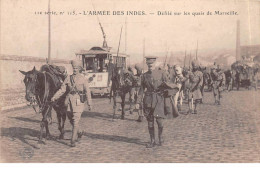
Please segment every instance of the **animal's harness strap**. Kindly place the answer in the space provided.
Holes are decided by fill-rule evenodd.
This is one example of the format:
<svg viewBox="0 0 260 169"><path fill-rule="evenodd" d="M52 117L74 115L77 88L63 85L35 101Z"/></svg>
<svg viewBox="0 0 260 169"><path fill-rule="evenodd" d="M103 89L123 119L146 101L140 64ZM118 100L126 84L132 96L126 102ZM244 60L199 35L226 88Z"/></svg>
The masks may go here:
<svg viewBox="0 0 260 169"><path fill-rule="evenodd" d="M38 102L40 109L38 113L42 113L42 112L45 108L47 104L48 93L47 88L47 81L46 72L43 72L44 78L44 96L41 104L40 99L39 97L39 104ZM33 108L35 111L37 113L35 108L33 105Z"/></svg>

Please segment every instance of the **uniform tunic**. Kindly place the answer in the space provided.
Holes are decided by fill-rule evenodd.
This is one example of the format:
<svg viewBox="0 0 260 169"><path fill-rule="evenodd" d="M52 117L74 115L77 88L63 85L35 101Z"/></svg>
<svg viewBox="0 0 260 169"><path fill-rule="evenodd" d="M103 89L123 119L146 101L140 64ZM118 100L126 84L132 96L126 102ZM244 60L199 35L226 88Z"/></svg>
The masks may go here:
<svg viewBox="0 0 260 169"><path fill-rule="evenodd" d="M224 83L224 74L216 72L214 74L212 71L211 75L213 83L213 93L215 97L216 95L218 100L219 99L219 95L222 89L222 83Z"/></svg>
<svg viewBox="0 0 260 169"><path fill-rule="evenodd" d="M163 82L166 82L166 79L163 77L166 77L163 70L152 70L154 71L149 71L143 74L142 78L141 79L141 86L139 92L138 103L141 103L141 96L144 94L143 102L144 114L147 118L149 120L153 119L153 117L160 118L165 118L166 116L165 107L170 107L172 106L170 102L166 103L162 91L167 91L168 95L174 95L179 90L173 89L161 89L160 87L162 86ZM168 106L166 105L164 104L168 104Z"/></svg>
<svg viewBox="0 0 260 169"><path fill-rule="evenodd" d="M196 71L194 72L190 72L188 77L189 77L191 87L190 85L190 87L189 94L188 92L189 99L193 98L194 100L201 99L202 99L201 89L200 91L200 89L203 83L203 73L200 71Z"/></svg>
<svg viewBox="0 0 260 169"><path fill-rule="evenodd" d="M73 85L72 87L70 76L67 76L67 77L64 81L61 87L54 96L56 99L63 95L68 89L70 91L66 98L65 104L67 105L67 111L76 112L83 112L85 107L85 104L80 102L80 95L76 92L71 90L74 90L76 88L78 92L83 93L85 90L87 98L87 100L86 101L88 106L92 105L91 100L91 96L88 83L88 79L83 76L85 75L78 73L80 74L75 75L71 75L74 82L75 88L73 89Z"/></svg>

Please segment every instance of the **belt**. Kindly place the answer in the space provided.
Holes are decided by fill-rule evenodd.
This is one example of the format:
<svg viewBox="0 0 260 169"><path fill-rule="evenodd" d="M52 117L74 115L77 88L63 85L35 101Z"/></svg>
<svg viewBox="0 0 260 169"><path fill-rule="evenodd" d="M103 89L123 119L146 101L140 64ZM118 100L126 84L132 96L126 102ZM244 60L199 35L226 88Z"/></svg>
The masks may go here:
<svg viewBox="0 0 260 169"><path fill-rule="evenodd" d="M84 92L82 91L77 92L75 91L71 91L70 93L71 95L80 94L84 94Z"/></svg>
<svg viewBox="0 0 260 169"><path fill-rule="evenodd" d="M147 96L154 94L163 94L162 91L146 91L145 94Z"/></svg>

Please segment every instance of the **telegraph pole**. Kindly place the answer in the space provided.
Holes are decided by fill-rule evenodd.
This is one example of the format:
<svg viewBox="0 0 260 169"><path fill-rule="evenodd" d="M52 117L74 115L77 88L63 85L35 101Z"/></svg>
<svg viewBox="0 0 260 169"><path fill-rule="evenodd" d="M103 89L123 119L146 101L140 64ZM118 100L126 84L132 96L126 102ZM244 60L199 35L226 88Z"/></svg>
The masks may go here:
<svg viewBox="0 0 260 169"><path fill-rule="evenodd" d="M48 63L52 62L51 61L51 21L50 6L50 0L49 0L48 7Z"/></svg>
<svg viewBox="0 0 260 169"><path fill-rule="evenodd" d="M185 48L185 52L184 65L184 69L186 65L186 50Z"/></svg>
<svg viewBox="0 0 260 169"><path fill-rule="evenodd" d="M143 44L143 70L144 72L144 68L145 58L145 39L144 37Z"/></svg>
<svg viewBox="0 0 260 169"><path fill-rule="evenodd" d="M198 41L197 39L197 43L196 54L196 60L198 60L198 55L197 57L198 49Z"/></svg>

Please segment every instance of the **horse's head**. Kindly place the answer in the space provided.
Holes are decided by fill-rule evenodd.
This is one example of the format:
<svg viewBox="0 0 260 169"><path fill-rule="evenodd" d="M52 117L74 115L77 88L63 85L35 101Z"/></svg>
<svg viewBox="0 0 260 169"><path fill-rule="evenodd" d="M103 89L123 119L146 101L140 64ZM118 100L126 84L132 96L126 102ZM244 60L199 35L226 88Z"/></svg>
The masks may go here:
<svg viewBox="0 0 260 169"><path fill-rule="evenodd" d="M27 72L19 70L24 76L25 74L24 81L23 79L26 88L26 92L25 99L31 103L35 103L36 99L36 91L37 79L37 75L38 71L37 71L34 66L34 68L32 70Z"/></svg>
<svg viewBox="0 0 260 169"><path fill-rule="evenodd" d="M122 70L124 69L117 67L119 68L115 68L114 75L114 79L117 84L119 88L127 86L132 86L131 72L130 72L126 70Z"/></svg>

